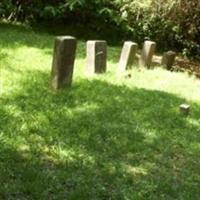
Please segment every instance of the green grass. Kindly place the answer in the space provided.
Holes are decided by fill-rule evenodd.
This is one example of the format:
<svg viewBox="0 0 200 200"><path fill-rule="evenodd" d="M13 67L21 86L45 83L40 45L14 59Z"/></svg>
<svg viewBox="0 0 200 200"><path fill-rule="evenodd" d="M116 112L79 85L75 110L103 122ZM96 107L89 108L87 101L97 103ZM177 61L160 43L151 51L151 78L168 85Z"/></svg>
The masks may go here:
<svg viewBox="0 0 200 200"><path fill-rule="evenodd" d="M161 68L150 70L140 69L136 67L131 71L132 79L119 78L116 72L118 59L121 47L109 47L108 72L104 75L90 77L84 76L85 58L85 41L79 41L75 66L74 78L72 87L55 93L50 91L48 87L52 58L52 50L54 37L44 33L38 33L26 27L1 23L0 28L0 199L4 200L90 200L198 200L200 195L200 81L183 73L169 72ZM179 105L185 102L191 104L191 114L186 118L179 113Z"/></svg>

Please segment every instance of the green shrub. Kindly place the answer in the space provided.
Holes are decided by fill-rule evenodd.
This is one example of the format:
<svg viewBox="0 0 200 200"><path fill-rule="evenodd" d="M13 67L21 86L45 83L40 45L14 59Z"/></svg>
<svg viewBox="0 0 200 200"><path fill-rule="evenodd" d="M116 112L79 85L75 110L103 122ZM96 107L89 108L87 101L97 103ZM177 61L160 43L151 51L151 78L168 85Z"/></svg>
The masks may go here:
<svg viewBox="0 0 200 200"><path fill-rule="evenodd" d="M145 37L148 37L157 42L159 49L165 50L170 48L181 51L187 56L195 56L200 55L200 20L200 5L199 0L188 1L186 0L94 0L16 0L3 0L0 4L0 16L7 19L12 20L27 21L31 22L46 21L60 22L81 24L88 27L93 31L99 32L107 34L108 30L114 32L107 35L114 35L120 40L130 39L142 43Z"/></svg>

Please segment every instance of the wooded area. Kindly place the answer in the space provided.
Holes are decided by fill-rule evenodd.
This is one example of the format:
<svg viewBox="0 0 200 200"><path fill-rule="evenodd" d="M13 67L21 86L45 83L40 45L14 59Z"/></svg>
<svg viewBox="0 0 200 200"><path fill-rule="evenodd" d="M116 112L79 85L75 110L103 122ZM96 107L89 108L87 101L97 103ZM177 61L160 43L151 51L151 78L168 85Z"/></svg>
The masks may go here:
<svg viewBox="0 0 200 200"><path fill-rule="evenodd" d="M101 31L106 35L106 32L113 32L118 39L125 39L132 38L139 43L144 41L144 38L147 37L157 42L159 49L165 50L169 48L180 51L186 56L190 56L199 58L200 52L200 1L196 0L189 1L187 0L94 0L13 0L3 0L0 4L0 16L10 20L15 20L32 23L41 22L62 23L66 25L71 23L76 25L81 24L93 31L97 33Z"/></svg>

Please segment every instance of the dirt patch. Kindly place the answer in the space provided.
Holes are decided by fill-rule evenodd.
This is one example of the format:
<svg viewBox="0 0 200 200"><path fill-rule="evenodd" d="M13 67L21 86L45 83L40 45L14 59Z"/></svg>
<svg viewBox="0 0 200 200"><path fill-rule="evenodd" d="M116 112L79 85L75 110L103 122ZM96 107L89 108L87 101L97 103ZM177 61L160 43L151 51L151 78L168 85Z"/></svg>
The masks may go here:
<svg viewBox="0 0 200 200"><path fill-rule="evenodd" d="M200 62L196 61L193 61L185 59L178 57L177 56L176 61L173 68L175 70L181 71L185 71L189 73L190 74L194 74L196 76L200 78Z"/></svg>

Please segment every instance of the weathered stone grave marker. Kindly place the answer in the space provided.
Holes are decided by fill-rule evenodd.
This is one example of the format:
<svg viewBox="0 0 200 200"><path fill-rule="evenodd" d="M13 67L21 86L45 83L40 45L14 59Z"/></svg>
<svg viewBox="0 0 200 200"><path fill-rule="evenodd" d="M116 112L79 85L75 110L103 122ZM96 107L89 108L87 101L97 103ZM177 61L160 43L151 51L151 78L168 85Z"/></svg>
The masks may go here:
<svg viewBox="0 0 200 200"><path fill-rule="evenodd" d="M190 114L190 105L186 104L182 104L179 106L180 110L181 113L186 116Z"/></svg>
<svg viewBox="0 0 200 200"><path fill-rule="evenodd" d="M162 58L161 64L164 65L169 71L171 69L175 61L176 55L176 53L172 51L169 51L165 53L164 54Z"/></svg>
<svg viewBox="0 0 200 200"><path fill-rule="evenodd" d="M120 58L119 65L119 71L124 71L131 68L134 62L135 56L136 58L136 53L138 46L136 43L130 41L126 41L123 46Z"/></svg>
<svg viewBox="0 0 200 200"><path fill-rule="evenodd" d="M97 40L95 41L88 41L87 44L87 51L86 66L86 70L88 74L100 73L104 73L106 72L107 58L107 42L102 40Z"/></svg>
<svg viewBox="0 0 200 200"><path fill-rule="evenodd" d="M75 56L76 49L76 45L77 43L76 38L75 38L71 36L60 36L55 38L54 49L53 59L51 75L51 80L50 84L53 89L58 89L62 88L66 86L71 86L73 73Z"/></svg>
<svg viewBox="0 0 200 200"><path fill-rule="evenodd" d="M152 60L156 47L156 43L152 41L145 41L144 44L141 55L140 60L140 66L144 66L149 67L151 66Z"/></svg>

